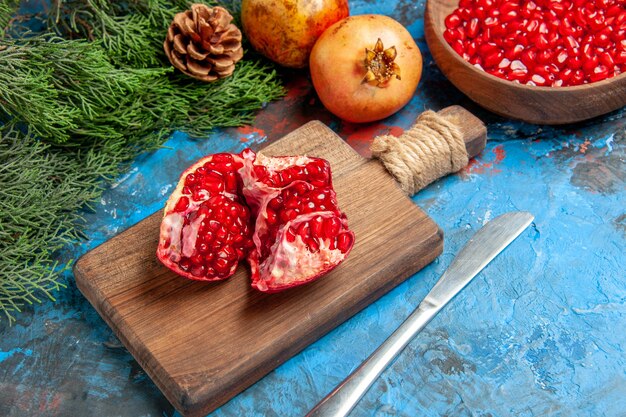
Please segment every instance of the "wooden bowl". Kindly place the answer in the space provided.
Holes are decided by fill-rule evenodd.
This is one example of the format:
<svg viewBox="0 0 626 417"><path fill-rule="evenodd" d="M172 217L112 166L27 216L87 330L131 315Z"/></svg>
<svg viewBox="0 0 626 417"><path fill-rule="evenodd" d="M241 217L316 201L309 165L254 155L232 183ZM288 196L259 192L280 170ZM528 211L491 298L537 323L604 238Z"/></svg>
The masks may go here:
<svg viewBox="0 0 626 417"><path fill-rule="evenodd" d="M442 37L445 29L444 18L458 6L458 0L428 0L426 5L425 22L426 40L436 63L447 78L459 89L478 104L497 114L533 123L544 124L564 124L588 119L617 109L626 105L626 72L613 78L585 85L566 87L540 87L517 84L497 77L478 69L461 58Z"/></svg>

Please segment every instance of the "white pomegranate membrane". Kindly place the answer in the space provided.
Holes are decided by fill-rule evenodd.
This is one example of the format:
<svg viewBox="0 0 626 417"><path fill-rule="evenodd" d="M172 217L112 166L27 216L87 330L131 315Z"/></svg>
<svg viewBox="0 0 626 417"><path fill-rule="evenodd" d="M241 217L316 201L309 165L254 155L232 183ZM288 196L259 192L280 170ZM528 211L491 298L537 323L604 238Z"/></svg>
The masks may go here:
<svg viewBox="0 0 626 417"><path fill-rule="evenodd" d="M178 274L194 280L212 281L223 280L234 274L238 264L243 258L248 258L252 273L252 286L263 292L275 292L311 281L323 275L341 263L349 253L354 243L354 233L348 229L346 216L339 209L332 184L330 165L323 159L303 156L283 157L266 157L245 149L241 154L216 154L205 157L184 172L176 188L168 200L161 226L157 256L163 264Z"/></svg>

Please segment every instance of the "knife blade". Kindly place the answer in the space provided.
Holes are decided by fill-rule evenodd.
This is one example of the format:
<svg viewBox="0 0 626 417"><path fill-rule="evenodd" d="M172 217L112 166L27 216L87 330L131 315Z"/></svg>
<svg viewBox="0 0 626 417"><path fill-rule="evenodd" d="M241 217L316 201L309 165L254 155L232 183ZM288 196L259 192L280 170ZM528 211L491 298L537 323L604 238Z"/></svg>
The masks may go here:
<svg viewBox="0 0 626 417"><path fill-rule="evenodd" d="M436 315L457 294L493 259L527 228L534 218L532 214L525 212L510 212L502 215L485 224L463 247L432 289L413 312L385 342L351 374L308 413L306 417L342 417L347 416L376 379L405 347Z"/></svg>

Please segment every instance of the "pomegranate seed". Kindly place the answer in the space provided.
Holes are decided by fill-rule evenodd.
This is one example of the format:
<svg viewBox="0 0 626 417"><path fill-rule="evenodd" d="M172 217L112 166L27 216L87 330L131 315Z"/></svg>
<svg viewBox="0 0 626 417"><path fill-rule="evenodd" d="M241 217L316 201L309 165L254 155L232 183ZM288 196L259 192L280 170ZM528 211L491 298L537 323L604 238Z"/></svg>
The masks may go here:
<svg viewBox="0 0 626 417"><path fill-rule="evenodd" d="M583 83L585 76L585 75L582 70L578 69L576 70L575 70L571 78L571 85L578 85Z"/></svg>
<svg viewBox="0 0 626 417"><path fill-rule="evenodd" d="M287 201L286 202L284 206L285 208L290 209L296 209L298 208L300 204L300 200L296 198L294 198Z"/></svg>
<svg viewBox="0 0 626 417"><path fill-rule="evenodd" d="M319 250L319 245L316 240L312 239L310 239L306 242L309 249L310 251L314 253L318 252Z"/></svg>
<svg viewBox="0 0 626 417"><path fill-rule="evenodd" d="M538 74L534 74L531 78L531 79L537 86L541 86L545 85L546 81L546 79L540 75Z"/></svg>
<svg viewBox="0 0 626 417"><path fill-rule="evenodd" d="M217 163L231 163L233 162L233 158L231 154L225 153L217 153L219 154L214 154L212 158L212 162Z"/></svg>
<svg viewBox="0 0 626 417"><path fill-rule="evenodd" d="M334 238L337 234L341 228L341 224L339 220L335 217L331 217L324 220L323 229L323 236L326 238Z"/></svg>
<svg viewBox="0 0 626 417"><path fill-rule="evenodd" d="M204 260L203 256L199 254L198 254L191 256L190 260L193 266L198 266L203 264Z"/></svg>
<svg viewBox="0 0 626 417"><path fill-rule="evenodd" d="M589 79L593 82L597 81L602 80L608 77L608 69L607 67L603 65L598 65L600 66L595 67L591 74L589 75Z"/></svg>
<svg viewBox="0 0 626 417"><path fill-rule="evenodd" d="M291 243L295 241L296 236L296 232L294 231L293 227L289 227L286 233L285 234L286 240Z"/></svg>
<svg viewBox="0 0 626 417"><path fill-rule="evenodd" d="M237 177L235 172L231 171L225 175L225 190L231 194L235 194L237 191Z"/></svg>
<svg viewBox="0 0 626 417"><path fill-rule="evenodd" d="M478 18L473 18L469 23L467 27L467 37L472 38L476 37L478 33L479 27Z"/></svg>
<svg viewBox="0 0 626 417"><path fill-rule="evenodd" d="M605 53L600 54L599 57L600 62L604 65L609 68L611 68L615 65L615 61L612 55L608 52L603 52Z"/></svg>
<svg viewBox="0 0 626 417"><path fill-rule="evenodd" d="M295 209L294 211L293 209L289 209L284 211L280 213L280 218L283 223L285 223L292 220L296 218L298 214Z"/></svg>
<svg viewBox="0 0 626 417"><path fill-rule="evenodd" d="M182 212L186 210L188 208L189 204L189 198L185 196L184 196L179 199L179 200L175 206L174 209L175 212Z"/></svg>
<svg viewBox="0 0 626 417"><path fill-rule="evenodd" d="M190 269L191 265L189 258L182 258L179 263L179 267L184 271L188 271Z"/></svg>
<svg viewBox="0 0 626 417"><path fill-rule="evenodd" d="M230 271L230 265L227 259L223 258L217 258L213 263L213 265L217 273L224 274Z"/></svg>
<svg viewBox="0 0 626 417"><path fill-rule="evenodd" d="M203 264L201 265L194 265L191 270L191 273L195 276L201 277L205 275L207 270L207 267Z"/></svg>
<svg viewBox="0 0 626 417"><path fill-rule="evenodd" d="M446 27L450 29L452 29L458 27L461 23L461 19L457 14L453 13L446 17L445 22Z"/></svg>
<svg viewBox="0 0 626 417"><path fill-rule="evenodd" d="M267 208L266 211L266 219L268 223L268 224L272 225L277 223L278 219L277 215L275 211L269 208Z"/></svg>
<svg viewBox="0 0 626 417"><path fill-rule="evenodd" d="M501 0L467 0L459 3L459 8L452 13L447 20L444 36L456 52L471 64L501 78L538 85L565 86L597 81L625 72L624 53L626 49L626 2L609 0L588 1L584 0L531 0L522 2ZM549 71L540 70L547 66ZM560 74L567 70L565 77ZM514 61L519 61L525 68L520 65Z"/></svg>
<svg viewBox="0 0 626 417"><path fill-rule="evenodd" d="M309 237L309 224L305 222L299 225L297 230L297 234L304 240Z"/></svg>
<svg viewBox="0 0 626 417"><path fill-rule="evenodd" d="M484 60L484 66L485 68L489 68L493 67L497 65L501 62L503 57L503 53L502 52L498 52L488 55Z"/></svg>
<svg viewBox="0 0 626 417"><path fill-rule="evenodd" d="M584 71L588 74L589 74L594 71L594 69L598 66L599 62L599 61L598 57L594 54L595 55L587 55L583 60L583 65L582 67Z"/></svg>
<svg viewBox="0 0 626 417"><path fill-rule="evenodd" d="M338 235L337 240L337 247L340 251L345 252L352 246L352 237L350 234L346 233L342 233Z"/></svg>
<svg viewBox="0 0 626 417"><path fill-rule="evenodd" d="M551 50L545 49L547 50L543 50L537 54L537 61L542 64L547 64L553 61L553 53Z"/></svg>
<svg viewBox="0 0 626 417"><path fill-rule="evenodd" d="M312 237L313 236L320 236L321 234L322 229L323 221L322 217L318 216L309 222Z"/></svg>
<svg viewBox="0 0 626 417"><path fill-rule="evenodd" d="M209 192L212 196L213 195L220 193L224 190L224 182L222 178L218 176L213 174L206 175L201 181L202 187Z"/></svg>

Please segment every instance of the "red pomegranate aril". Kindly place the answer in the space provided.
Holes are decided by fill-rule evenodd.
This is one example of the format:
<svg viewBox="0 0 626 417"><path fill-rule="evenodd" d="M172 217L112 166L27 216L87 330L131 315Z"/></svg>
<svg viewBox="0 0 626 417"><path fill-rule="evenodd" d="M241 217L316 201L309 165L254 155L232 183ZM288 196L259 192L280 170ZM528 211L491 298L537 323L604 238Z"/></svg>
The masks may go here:
<svg viewBox="0 0 626 417"><path fill-rule="evenodd" d="M545 78L538 74L534 74L531 78L529 82L535 83L533 84L537 86L542 86L546 85L547 81Z"/></svg>
<svg viewBox="0 0 626 417"><path fill-rule="evenodd" d="M197 266L201 265L204 263L204 259L202 255L200 254L196 254L190 258L192 265Z"/></svg>
<svg viewBox="0 0 626 417"><path fill-rule="evenodd" d="M592 55L587 55L583 60L583 62L582 69L586 72L584 73L589 74L593 72L600 62L596 54Z"/></svg>
<svg viewBox="0 0 626 417"><path fill-rule="evenodd" d="M186 210L187 209L189 205L189 201L188 197L182 196L176 204L174 208L174 211L178 212L182 212Z"/></svg>
<svg viewBox="0 0 626 417"><path fill-rule="evenodd" d="M578 69L576 70L575 70L570 80L572 86L573 85L579 85L583 83L585 78L585 75L582 70Z"/></svg>
<svg viewBox="0 0 626 417"><path fill-rule="evenodd" d="M266 211L266 220L268 224L272 225L277 223L278 219L277 215L275 211L269 208L267 208Z"/></svg>
<svg viewBox="0 0 626 417"><path fill-rule="evenodd" d="M615 17L619 15L622 11L623 10L622 6L621 6L617 4L613 4L608 7L605 12L605 16L610 17Z"/></svg>
<svg viewBox="0 0 626 417"><path fill-rule="evenodd" d="M459 54L460 55L462 55L464 51L464 46L461 40L457 40L451 44L453 50Z"/></svg>
<svg viewBox="0 0 626 417"><path fill-rule="evenodd" d="M471 19L467 27L467 29L466 33L467 37L472 38L476 37L477 33L478 33L479 27L478 28L479 23L478 18L475 18Z"/></svg>
<svg viewBox="0 0 626 417"><path fill-rule="evenodd" d="M311 220L309 223L311 234L315 236L320 236L322 231L323 224L323 220L322 217L318 216Z"/></svg>
<svg viewBox="0 0 626 417"><path fill-rule="evenodd" d="M293 227L289 227L286 233L286 240L291 243L295 241L297 235Z"/></svg>
<svg viewBox="0 0 626 417"><path fill-rule="evenodd" d="M505 50L504 55L508 60L512 61L520 57L521 54L524 50L524 46L517 44L517 45L512 48L513 49Z"/></svg>
<svg viewBox="0 0 626 417"><path fill-rule="evenodd" d="M536 31L539 27L540 24L538 20L530 20L526 25L525 29L528 34L529 34Z"/></svg>
<svg viewBox="0 0 626 417"><path fill-rule="evenodd" d="M608 52L604 52L604 53L599 54L599 57L600 63L609 68L613 68L614 64L615 66L615 61L612 55ZM607 73L608 75L608 70Z"/></svg>
<svg viewBox="0 0 626 417"><path fill-rule="evenodd" d="M467 35L465 32L465 28L464 30L463 26L460 26L456 28L456 33L458 38L461 42L465 41L466 38L467 40Z"/></svg>
<svg viewBox="0 0 626 417"><path fill-rule="evenodd" d="M466 52L470 57L476 54L477 51L476 42L474 41L468 43L466 48Z"/></svg>
<svg viewBox="0 0 626 417"><path fill-rule="evenodd" d="M485 68L490 68L494 67L499 64L502 60L504 54L500 52L496 52L485 57L484 62L484 64L483 64Z"/></svg>
<svg viewBox="0 0 626 417"><path fill-rule="evenodd" d="M320 249L319 245L316 240L312 239L308 239L305 243L309 250L313 253L317 253L319 250Z"/></svg>
<svg viewBox="0 0 626 417"><path fill-rule="evenodd" d="M347 251L352 246L353 242L353 236L347 233L343 233L338 235L336 242L337 248L343 252Z"/></svg>
<svg viewBox="0 0 626 417"><path fill-rule="evenodd" d="M323 226L323 232L322 236L326 238L334 238L337 234L339 231L341 226L339 221L336 217L332 217L325 220Z"/></svg>
<svg viewBox="0 0 626 417"><path fill-rule="evenodd" d="M461 19L457 14L453 13L446 17L445 22L446 27L450 28L454 28L458 27L461 23Z"/></svg>
<svg viewBox="0 0 626 417"><path fill-rule="evenodd" d="M549 48L554 49L559 47L559 43L561 39L561 36L556 32L551 32L547 34L548 44L549 44Z"/></svg>
<svg viewBox="0 0 626 417"><path fill-rule="evenodd" d="M517 19L518 17L518 12L514 10L512 10L505 13L501 12L500 19L502 23L508 23L513 21Z"/></svg>
<svg viewBox="0 0 626 417"><path fill-rule="evenodd" d="M626 2L622 1L617 3L609 0L591 2L583 0L567 1L506 1L482 0L478 1L466 1L445 21L447 34L452 28L456 31L455 36L444 36L456 52L465 60L479 68L505 79L538 85L563 86L599 81L626 72L622 51L626 51ZM507 64L520 60L527 68L527 74L515 65L507 71ZM548 74L536 71L537 64L551 66ZM567 76L563 77L559 74L569 69ZM502 53L502 57L496 61L497 52Z"/></svg>
<svg viewBox="0 0 626 417"><path fill-rule="evenodd" d="M598 81L607 78L609 72L607 67L603 65L598 65L593 71L589 77L592 82Z"/></svg>
<svg viewBox="0 0 626 417"><path fill-rule="evenodd" d="M541 51L537 54L537 62L541 64L547 64L553 61L553 55L552 51L546 49Z"/></svg>
<svg viewBox="0 0 626 417"><path fill-rule="evenodd" d="M218 153L213 155L212 161L216 164L223 163L231 163L233 162L233 158L231 154L223 153Z"/></svg>
<svg viewBox="0 0 626 417"><path fill-rule="evenodd" d="M203 264L199 264L201 265L193 265L191 268L191 274L198 277L202 277L202 276L206 275L207 269L207 267Z"/></svg>
<svg viewBox="0 0 626 417"><path fill-rule="evenodd" d="M509 67L511 63L511 62L509 59L505 58L503 58L498 65L499 70L503 70Z"/></svg>
<svg viewBox="0 0 626 417"><path fill-rule="evenodd" d="M213 265L218 274L225 275L229 270L230 269L228 260L223 258L217 258L213 263Z"/></svg>
<svg viewBox="0 0 626 417"><path fill-rule="evenodd" d="M179 263L180 268L184 271L188 271L191 267L191 263L189 259L187 258L183 258Z"/></svg>
<svg viewBox="0 0 626 417"><path fill-rule="evenodd" d="M443 33L444 38L448 44L452 45L455 41L459 40L457 31L453 29L448 29Z"/></svg>

